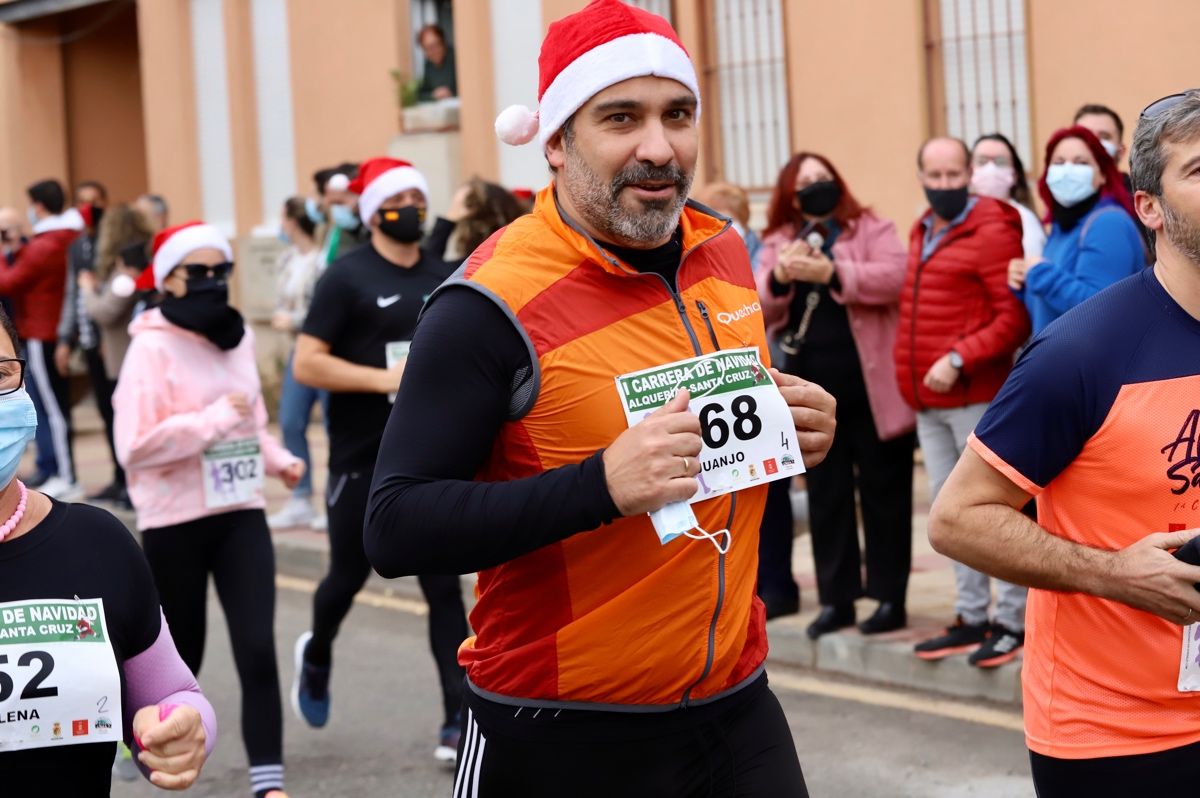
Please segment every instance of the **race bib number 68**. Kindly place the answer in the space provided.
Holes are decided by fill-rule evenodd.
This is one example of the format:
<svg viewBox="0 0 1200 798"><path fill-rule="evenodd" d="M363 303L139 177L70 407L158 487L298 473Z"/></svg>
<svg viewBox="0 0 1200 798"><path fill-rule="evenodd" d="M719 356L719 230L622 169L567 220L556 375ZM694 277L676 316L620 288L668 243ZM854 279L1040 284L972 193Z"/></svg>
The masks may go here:
<svg viewBox="0 0 1200 798"><path fill-rule="evenodd" d="M628 423L631 427L668 402L680 390L688 390L691 398L689 409L700 418L702 438L700 486L691 503L805 472L790 411L754 347L721 351L616 377L616 385Z"/></svg>

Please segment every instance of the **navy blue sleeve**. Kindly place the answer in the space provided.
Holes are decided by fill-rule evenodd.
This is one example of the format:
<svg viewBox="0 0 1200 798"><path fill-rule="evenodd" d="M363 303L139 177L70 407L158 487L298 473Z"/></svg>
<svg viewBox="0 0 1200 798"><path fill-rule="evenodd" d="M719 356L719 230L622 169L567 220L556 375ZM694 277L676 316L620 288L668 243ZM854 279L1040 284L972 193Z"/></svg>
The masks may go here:
<svg viewBox="0 0 1200 798"><path fill-rule="evenodd" d="M1105 350L1093 331L1111 327L1109 302L1087 302L1054 322L1028 346L976 428L972 448L1021 488L1034 495L1040 492L1072 462L1105 419L1120 388L1127 360L1127 347Z"/></svg>

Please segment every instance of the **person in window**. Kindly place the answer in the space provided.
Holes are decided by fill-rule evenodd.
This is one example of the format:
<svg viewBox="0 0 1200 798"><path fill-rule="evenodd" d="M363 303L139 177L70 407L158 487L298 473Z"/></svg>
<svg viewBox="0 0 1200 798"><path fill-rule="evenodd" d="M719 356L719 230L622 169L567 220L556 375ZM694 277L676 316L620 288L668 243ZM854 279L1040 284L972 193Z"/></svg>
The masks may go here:
<svg viewBox="0 0 1200 798"><path fill-rule="evenodd" d="M431 24L422 27L417 36L417 43L422 49L425 60L425 68L418 90L418 99L422 102L429 102L458 96L454 49L447 44L444 30L438 25Z"/></svg>
<svg viewBox="0 0 1200 798"><path fill-rule="evenodd" d="M1132 202L1116 165L1098 138L1088 129L1078 126L1057 131L1046 146L1045 169L1038 183L1039 194L1049 211L1050 233L1042 257L1015 259L1009 265L1009 285L1027 305L1034 335L1071 308L1114 283L1139 271L1145 265L1145 253L1139 233L1131 218Z"/></svg>
<svg viewBox="0 0 1200 798"><path fill-rule="evenodd" d="M859 627L867 635L906 626L906 592L911 560L912 479L915 417L900 395L890 357L896 337L899 292L905 277L906 255L894 226L859 204L833 165L821 155L801 151L782 168L770 203L757 278L765 325L784 355L779 369L824 386L837 399L838 434L825 461L808 472L809 516L821 611L806 631L811 639L855 623L855 600L864 595L880 601L877 611ZM796 586L790 574L792 530L787 480L771 483L760 545L759 584L768 612ZM861 500L866 546L866 586L862 581L855 496L856 487Z"/></svg>

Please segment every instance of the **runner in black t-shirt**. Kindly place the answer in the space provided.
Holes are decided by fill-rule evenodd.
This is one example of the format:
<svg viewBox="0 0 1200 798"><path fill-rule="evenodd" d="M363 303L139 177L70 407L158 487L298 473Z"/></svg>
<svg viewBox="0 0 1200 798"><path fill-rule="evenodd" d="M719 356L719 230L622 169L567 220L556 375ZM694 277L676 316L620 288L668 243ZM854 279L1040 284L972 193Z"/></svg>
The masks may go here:
<svg viewBox="0 0 1200 798"><path fill-rule="evenodd" d="M215 715L178 653L161 612L158 595L147 562L129 532L110 514L97 508L59 503L27 488L13 477L22 452L37 425L32 404L23 386L23 362L16 359L16 336L10 320L0 311L0 494L0 777L5 795L108 796L117 740L138 741L140 764L155 785L179 790L193 783L216 740Z"/></svg>
<svg viewBox="0 0 1200 798"><path fill-rule="evenodd" d="M423 176L407 163L379 157L365 162L350 189L359 195L360 216L371 231L371 241L333 263L318 284L295 351L294 370L297 381L330 391L329 415L330 457L327 497L331 554L329 571L314 596L313 629L300 637L295 648L296 674L291 697L296 714L314 728L326 725L330 704L329 683L333 639L371 570L363 549L363 525L375 464L417 318L426 298L451 274L448 266L418 248L428 192ZM459 719L463 673L457 662L457 648L469 633L457 575L421 576L420 585L429 604L431 645L442 685L444 717L435 756L442 761L454 761L461 729Z"/></svg>

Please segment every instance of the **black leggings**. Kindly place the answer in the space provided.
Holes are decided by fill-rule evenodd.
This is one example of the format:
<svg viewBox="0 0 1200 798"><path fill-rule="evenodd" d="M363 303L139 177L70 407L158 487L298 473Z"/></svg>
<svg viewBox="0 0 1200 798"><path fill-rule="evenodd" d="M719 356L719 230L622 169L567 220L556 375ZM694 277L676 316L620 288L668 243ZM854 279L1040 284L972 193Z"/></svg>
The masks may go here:
<svg viewBox="0 0 1200 798"><path fill-rule="evenodd" d="M485 700L467 688L467 721L460 743L454 798L492 798L517 795L528 798L570 795L578 798L620 796L624 798L806 798L808 793L784 711L763 677L742 691L708 706L660 713L640 713L522 708Z"/></svg>
<svg viewBox="0 0 1200 798"><path fill-rule="evenodd" d="M372 472L331 473L326 493L330 550L329 570L314 595L312 637L305 652L305 660L314 665L328 667L332 661L332 646L342 622L350 611L355 596L365 583L371 571L363 546L363 527L372 478ZM462 683L464 672L457 660L457 649L469 634L458 574L419 576L419 584L429 606L429 638L441 685L445 723L453 722L458 716L462 700Z"/></svg>
<svg viewBox="0 0 1200 798"><path fill-rule="evenodd" d="M263 510L242 510L211 516L172 526L145 530L142 544L153 573L167 621L181 658L196 675L200 671L206 634L207 582L211 572L228 626L235 663L242 689L241 719L243 739L251 766L282 764L282 712L274 636L275 582L274 552Z"/></svg>
<svg viewBox="0 0 1200 798"><path fill-rule="evenodd" d="M1031 767L1037 798L1075 798L1080 795L1089 798L1134 798L1140 796L1153 796L1157 798L1191 798L1196 795L1200 778L1200 742L1149 754L1074 760L1052 758L1030 751Z"/></svg>

